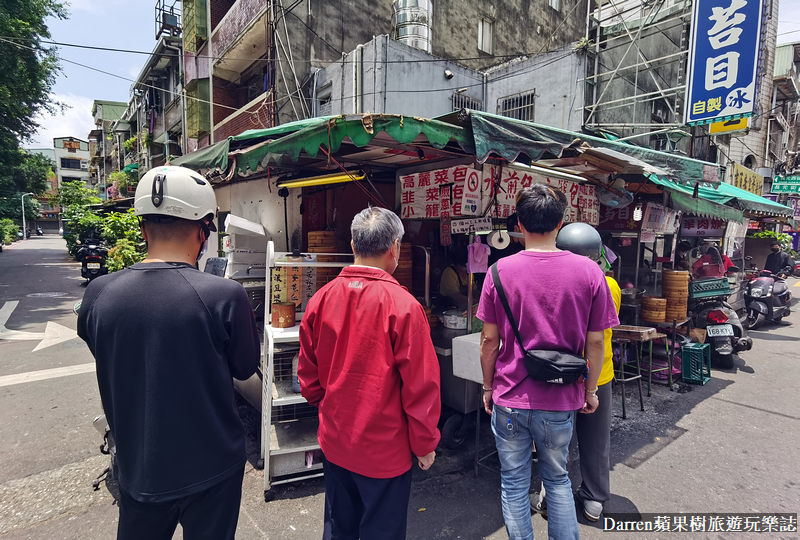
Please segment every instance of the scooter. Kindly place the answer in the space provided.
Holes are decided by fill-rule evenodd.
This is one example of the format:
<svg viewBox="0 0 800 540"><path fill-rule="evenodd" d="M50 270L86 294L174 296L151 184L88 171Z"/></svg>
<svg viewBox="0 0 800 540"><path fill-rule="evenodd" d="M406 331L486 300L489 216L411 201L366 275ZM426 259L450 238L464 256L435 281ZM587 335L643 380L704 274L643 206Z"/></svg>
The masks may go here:
<svg viewBox="0 0 800 540"><path fill-rule="evenodd" d="M92 238L86 241L77 252L76 259L82 263L81 276L90 281L97 277L108 273L108 269L104 264L108 254L108 250L102 244L99 240Z"/></svg>
<svg viewBox="0 0 800 540"><path fill-rule="evenodd" d="M800 260L796 260L792 275L795 277L800 278Z"/></svg>
<svg viewBox="0 0 800 540"><path fill-rule="evenodd" d="M37 227L36 230L36 235L39 236L43 236L43 229L42 231L41 227Z"/></svg>
<svg viewBox="0 0 800 540"><path fill-rule="evenodd" d="M754 330L760 327L767 321L773 321L777 322L790 313L792 294L782 276L791 274L793 269L787 266L776 275L767 270L762 270L757 278L751 281L748 285L746 293L747 317L749 328Z"/></svg>
<svg viewBox="0 0 800 540"><path fill-rule="evenodd" d="M732 368L738 352L750 350L754 341L747 334L737 314L726 301L730 293L725 292L709 297L693 299L690 307L692 314L694 327L706 330L707 341L711 346L711 358L713 363L724 369ZM738 273L739 268L731 267L729 271Z"/></svg>

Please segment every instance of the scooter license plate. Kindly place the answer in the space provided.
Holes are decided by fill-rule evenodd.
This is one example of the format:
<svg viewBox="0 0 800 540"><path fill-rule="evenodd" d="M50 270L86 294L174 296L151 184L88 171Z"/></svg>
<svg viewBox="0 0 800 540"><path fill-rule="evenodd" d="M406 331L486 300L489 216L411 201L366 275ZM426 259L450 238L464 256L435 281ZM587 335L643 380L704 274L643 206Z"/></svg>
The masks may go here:
<svg viewBox="0 0 800 540"><path fill-rule="evenodd" d="M725 324L721 325L706 326L708 327L706 329L708 337L717 337L734 336L733 328L731 324Z"/></svg>
<svg viewBox="0 0 800 540"><path fill-rule="evenodd" d="M100 269L100 263L94 262L95 263L90 262L88 263L87 264L87 268L90 269Z"/></svg>

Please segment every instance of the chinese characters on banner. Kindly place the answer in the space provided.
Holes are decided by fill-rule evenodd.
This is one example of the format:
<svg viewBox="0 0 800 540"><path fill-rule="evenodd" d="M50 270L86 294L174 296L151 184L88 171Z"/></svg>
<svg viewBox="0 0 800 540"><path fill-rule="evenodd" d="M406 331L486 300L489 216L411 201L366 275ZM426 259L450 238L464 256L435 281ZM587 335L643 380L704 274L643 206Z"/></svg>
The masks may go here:
<svg viewBox="0 0 800 540"><path fill-rule="evenodd" d="M599 224L598 229L605 231L635 231L641 228L642 221L635 221L633 216L635 208L631 205L620 208L615 208L601 205Z"/></svg>
<svg viewBox="0 0 800 540"><path fill-rule="evenodd" d="M680 236L683 237L701 237L720 238L724 236L728 221L720 219L688 215L683 217Z"/></svg>
<svg viewBox="0 0 800 540"><path fill-rule="evenodd" d="M588 185L582 185L571 181L552 178L530 171L508 167L503 167L499 179L497 167L484 167L483 186L484 196L488 196L489 200L488 204L492 204L496 193L498 203L492 207L491 216L497 218L506 218L516 211L516 197L519 190L537 183L549 184L561 190L567 196L567 208L564 218L566 222L584 222L595 226L599 225L599 205L594 186Z"/></svg>
<svg viewBox="0 0 800 540"><path fill-rule="evenodd" d="M755 194L761 196L763 191L764 177L745 167L734 162L731 169L731 184L739 188Z"/></svg>
<svg viewBox="0 0 800 540"><path fill-rule="evenodd" d="M316 291L316 269L312 267L274 267L271 273L270 296L270 303L293 302L298 306L305 305ZM289 256L278 259L278 262L316 262L316 254L311 254L296 258Z"/></svg>
<svg viewBox="0 0 800 540"><path fill-rule="evenodd" d="M692 33L689 55L689 82L686 92L685 123L690 124L701 124L710 123L717 119L734 116L749 116L754 111L758 54L761 38L763 2L758 0L695 0L692 19Z"/></svg>
<svg viewBox="0 0 800 540"><path fill-rule="evenodd" d="M642 223L642 230L654 232L660 234L673 234L677 231L680 224L681 213L658 204L654 203L647 203L643 216Z"/></svg>
<svg viewBox="0 0 800 540"><path fill-rule="evenodd" d="M479 202L475 202L475 190L467 191L467 178L471 179L470 186L474 185L476 180L480 180L480 173L471 167L460 166L452 168L412 174L400 177L401 193L401 218L406 219L438 219L442 217L477 215L482 211ZM469 193L466 199L469 203L465 204L465 193ZM480 193L480 185L478 181L477 192ZM441 211L445 211L445 216L440 215ZM447 196L443 195L447 189ZM445 198L446 202L442 203Z"/></svg>

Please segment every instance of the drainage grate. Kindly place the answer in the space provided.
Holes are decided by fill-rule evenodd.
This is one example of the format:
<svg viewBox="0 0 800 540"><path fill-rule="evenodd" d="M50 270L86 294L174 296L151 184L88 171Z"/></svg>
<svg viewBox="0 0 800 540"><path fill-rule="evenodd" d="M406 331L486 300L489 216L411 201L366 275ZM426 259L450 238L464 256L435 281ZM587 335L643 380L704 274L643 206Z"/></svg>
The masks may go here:
<svg viewBox="0 0 800 540"><path fill-rule="evenodd" d="M33 293L26 296L31 297L59 297L66 296L69 294L65 292L43 292L41 293Z"/></svg>

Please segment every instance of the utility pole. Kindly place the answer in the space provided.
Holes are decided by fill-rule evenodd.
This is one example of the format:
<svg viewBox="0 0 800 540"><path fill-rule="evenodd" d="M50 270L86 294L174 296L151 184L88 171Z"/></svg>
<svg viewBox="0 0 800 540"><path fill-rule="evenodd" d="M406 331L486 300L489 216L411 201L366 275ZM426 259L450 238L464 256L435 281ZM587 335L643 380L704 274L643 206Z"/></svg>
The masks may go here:
<svg viewBox="0 0 800 540"><path fill-rule="evenodd" d="M28 195L34 195L34 193L26 193L21 196L22 222L22 226L23 240L27 239L27 232L25 218L24 197Z"/></svg>

